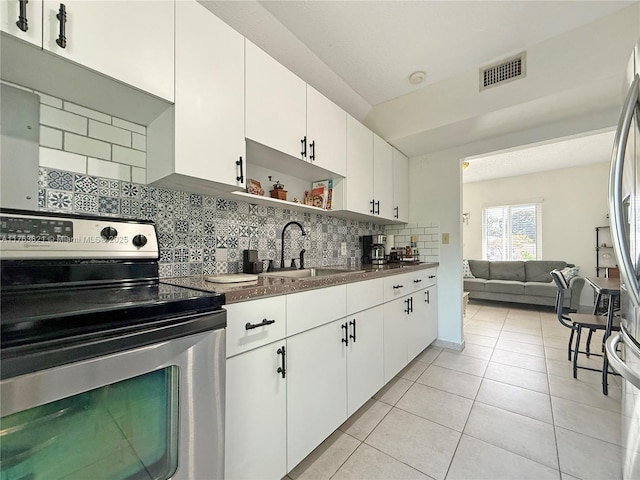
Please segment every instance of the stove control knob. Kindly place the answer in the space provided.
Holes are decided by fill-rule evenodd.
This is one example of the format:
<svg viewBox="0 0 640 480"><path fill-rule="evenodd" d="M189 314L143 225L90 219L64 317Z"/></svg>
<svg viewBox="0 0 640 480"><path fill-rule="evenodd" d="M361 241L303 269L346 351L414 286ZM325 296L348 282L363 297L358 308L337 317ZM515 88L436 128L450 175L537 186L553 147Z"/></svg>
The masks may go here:
<svg viewBox="0 0 640 480"><path fill-rule="evenodd" d="M109 226L104 228L101 231L101 235L104 239L109 240L113 240L118 234L117 230L114 228Z"/></svg>
<svg viewBox="0 0 640 480"><path fill-rule="evenodd" d="M133 237L132 242L134 246L140 248L146 245L147 243L147 238L146 236L142 234L138 234Z"/></svg>

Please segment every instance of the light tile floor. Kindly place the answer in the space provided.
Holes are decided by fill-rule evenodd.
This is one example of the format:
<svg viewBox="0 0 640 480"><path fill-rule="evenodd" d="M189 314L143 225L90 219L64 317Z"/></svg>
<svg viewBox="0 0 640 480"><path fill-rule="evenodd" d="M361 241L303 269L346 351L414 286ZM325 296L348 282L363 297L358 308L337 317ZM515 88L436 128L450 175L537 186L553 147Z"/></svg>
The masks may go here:
<svg viewBox="0 0 640 480"><path fill-rule="evenodd" d="M621 385L619 377L609 375L609 396L602 395L600 374L580 369L574 380L566 349L569 331L559 324L552 309L472 302L467 307L464 331L466 347L462 352L430 347L381 390L288 475L287 479L492 479L621 479L620 418ZM601 358L580 356L581 364L601 367ZM593 335L592 351L598 352L601 336Z"/></svg>

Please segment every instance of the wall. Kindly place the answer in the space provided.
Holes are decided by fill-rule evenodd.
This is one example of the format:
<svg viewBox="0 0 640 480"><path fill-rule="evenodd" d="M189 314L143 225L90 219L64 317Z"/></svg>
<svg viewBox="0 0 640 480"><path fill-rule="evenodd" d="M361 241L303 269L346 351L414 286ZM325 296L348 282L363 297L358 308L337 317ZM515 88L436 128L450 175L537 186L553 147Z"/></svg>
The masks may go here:
<svg viewBox="0 0 640 480"><path fill-rule="evenodd" d="M303 238L297 229L288 230L284 245L288 263L303 247L307 250L305 257L307 266L348 265L358 263L361 257L360 236L383 233L383 226L374 223L346 220L331 216L299 212L284 208L268 207L235 200L144 185L146 161L146 131L145 127L40 93L41 98L40 161L39 183L39 206L40 210L152 220L156 223L160 242L160 276L179 276L236 272L242 270L242 249L258 249L259 258L280 260L280 237L284 224L291 220L298 220L309 234ZM347 243L347 256L340 256L341 242Z"/></svg>
<svg viewBox="0 0 640 480"><path fill-rule="evenodd" d="M482 259L482 208L486 206L522 203L535 198L542 198L542 259L555 260L562 260L579 265L581 275L595 275L595 226L608 225L607 213L609 207L607 202L609 163L600 163L591 165L543 172L521 176L463 184L463 206L462 211L471 213L468 225L463 225L463 258ZM587 288L582 291L581 304L591 305L593 301L592 291Z"/></svg>

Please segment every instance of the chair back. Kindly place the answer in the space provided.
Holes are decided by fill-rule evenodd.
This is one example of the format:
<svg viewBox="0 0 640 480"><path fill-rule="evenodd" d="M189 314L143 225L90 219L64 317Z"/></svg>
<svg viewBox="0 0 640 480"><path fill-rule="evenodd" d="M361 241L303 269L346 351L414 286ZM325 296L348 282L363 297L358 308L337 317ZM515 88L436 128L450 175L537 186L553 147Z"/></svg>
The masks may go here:
<svg viewBox="0 0 640 480"><path fill-rule="evenodd" d="M558 291L556 297L556 301L555 306L558 319L560 323L564 326L568 328L574 328L570 317L563 315L564 296L565 292L569 287L568 283L565 278L561 271L556 269L550 272L551 275L557 287Z"/></svg>

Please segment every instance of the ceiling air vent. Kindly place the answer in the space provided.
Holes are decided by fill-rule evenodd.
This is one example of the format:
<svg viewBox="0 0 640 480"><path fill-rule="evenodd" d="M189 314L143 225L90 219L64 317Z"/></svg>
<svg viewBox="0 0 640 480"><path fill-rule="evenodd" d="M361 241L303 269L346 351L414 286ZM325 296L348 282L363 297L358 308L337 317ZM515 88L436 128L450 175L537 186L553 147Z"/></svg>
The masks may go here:
<svg viewBox="0 0 640 480"><path fill-rule="evenodd" d="M510 81L526 77L526 53L523 52L515 56L505 59L491 65L480 68L480 91Z"/></svg>

